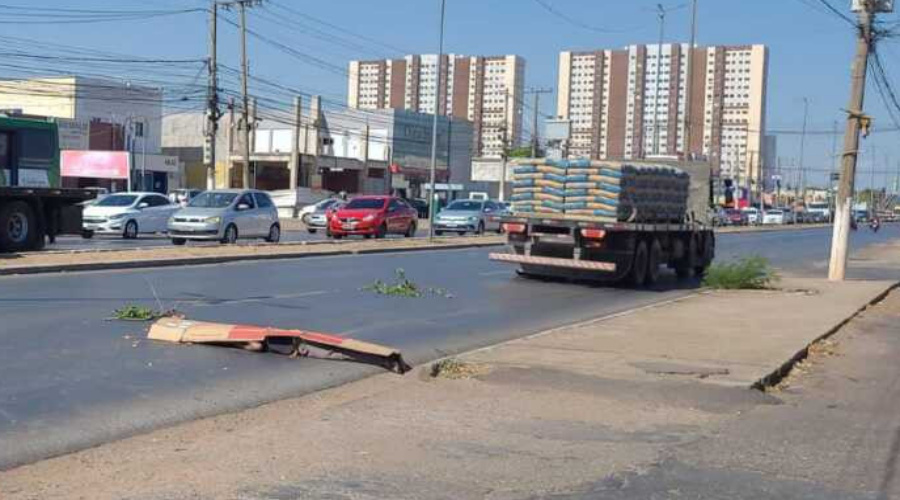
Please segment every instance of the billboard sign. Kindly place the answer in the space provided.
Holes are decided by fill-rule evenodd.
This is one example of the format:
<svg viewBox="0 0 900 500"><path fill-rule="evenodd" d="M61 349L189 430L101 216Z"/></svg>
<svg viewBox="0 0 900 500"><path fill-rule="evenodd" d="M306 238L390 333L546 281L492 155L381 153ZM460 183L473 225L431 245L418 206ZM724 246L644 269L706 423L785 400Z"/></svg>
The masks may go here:
<svg viewBox="0 0 900 500"><path fill-rule="evenodd" d="M61 176L66 177L77 177L111 179L129 179L129 153L116 151L80 151L66 150L61 152Z"/></svg>
<svg viewBox="0 0 900 500"><path fill-rule="evenodd" d="M65 119L57 119L59 139L59 148L62 150L89 150L89 123Z"/></svg>

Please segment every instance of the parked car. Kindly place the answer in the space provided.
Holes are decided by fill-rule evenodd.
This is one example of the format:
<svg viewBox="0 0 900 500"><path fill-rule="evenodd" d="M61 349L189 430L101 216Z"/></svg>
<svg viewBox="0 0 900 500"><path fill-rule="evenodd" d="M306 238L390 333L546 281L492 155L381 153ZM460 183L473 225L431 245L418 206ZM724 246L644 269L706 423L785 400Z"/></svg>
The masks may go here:
<svg viewBox="0 0 900 500"><path fill-rule="evenodd" d="M721 220L723 224L727 226L741 226L747 224L747 219L745 215L742 211L735 209L725 209Z"/></svg>
<svg viewBox="0 0 900 500"><path fill-rule="evenodd" d="M762 225L781 225L785 224L785 214L782 210L776 209L765 210L762 221Z"/></svg>
<svg viewBox="0 0 900 500"><path fill-rule="evenodd" d="M325 198L315 203L304 206L299 212L298 215L304 224L308 224L308 219L310 215L319 210L325 210L339 201L342 201L338 198Z"/></svg>
<svg viewBox="0 0 900 500"><path fill-rule="evenodd" d="M500 232L501 227L500 218L495 216L501 213L501 207L495 202L491 200L458 200L452 202L435 217L434 226L436 236L449 232L455 232L461 234L472 232L476 234L482 234L486 231L493 231Z"/></svg>
<svg viewBox="0 0 900 500"><path fill-rule="evenodd" d="M158 193L140 192L131 192L108 195L95 203L84 208L82 220L82 236L87 239L92 238L96 234L111 234L120 235L126 239L136 239L140 234L165 232L167 228L166 223L170 216L178 210L179 206L170 202L168 198Z"/></svg>
<svg viewBox="0 0 900 500"><path fill-rule="evenodd" d="M203 192L203 190L197 189L177 189L169 192L169 198L173 203L177 203L183 207L188 205L189 201L198 195Z"/></svg>
<svg viewBox="0 0 900 500"><path fill-rule="evenodd" d="M427 200L417 198L404 200L417 211L418 218L423 219L427 219L429 216L429 206Z"/></svg>
<svg viewBox="0 0 900 500"><path fill-rule="evenodd" d="M761 223L760 217L760 213L758 209L754 207L748 207L741 210L746 219L746 224L753 225Z"/></svg>
<svg viewBox="0 0 900 500"><path fill-rule="evenodd" d="M341 200L333 200L334 203L325 204L310 214L306 215L304 221L309 233L314 234L320 229L325 229L327 231L329 218L333 215L333 212L343 206L345 202Z"/></svg>
<svg viewBox="0 0 900 500"><path fill-rule="evenodd" d="M267 193L255 190L230 189L205 191L190 201L188 206L175 213L168 221L169 235L173 244L184 245L187 240L206 240L219 241L224 244L233 244L240 238L263 238L269 242L276 243L280 240L281 228L276 207Z"/></svg>
<svg viewBox="0 0 900 500"><path fill-rule="evenodd" d="M382 238L389 234L401 234L407 237L411 237L415 235L417 227L418 212L403 200L397 197L387 196L360 196L351 200L336 210L328 220L328 230L331 237L338 239L352 235L361 235L367 238L375 237Z"/></svg>

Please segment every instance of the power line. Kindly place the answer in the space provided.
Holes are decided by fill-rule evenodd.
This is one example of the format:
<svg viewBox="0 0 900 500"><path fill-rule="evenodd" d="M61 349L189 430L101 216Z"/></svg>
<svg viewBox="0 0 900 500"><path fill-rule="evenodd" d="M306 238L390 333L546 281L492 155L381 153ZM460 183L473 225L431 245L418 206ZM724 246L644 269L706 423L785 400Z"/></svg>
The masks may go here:
<svg viewBox="0 0 900 500"><path fill-rule="evenodd" d="M630 31L636 31L636 29L620 30L616 30L598 27L587 24L560 11L551 5L545 0L532 0L546 11L558 18L576 27L598 33L608 34L619 33L624 33Z"/></svg>

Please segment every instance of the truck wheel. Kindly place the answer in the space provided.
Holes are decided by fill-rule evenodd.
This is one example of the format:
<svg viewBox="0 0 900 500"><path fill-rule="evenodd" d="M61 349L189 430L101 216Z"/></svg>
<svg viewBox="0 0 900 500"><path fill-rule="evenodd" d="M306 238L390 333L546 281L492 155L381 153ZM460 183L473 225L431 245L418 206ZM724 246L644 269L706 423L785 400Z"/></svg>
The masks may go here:
<svg viewBox="0 0 900 500"><path fill-rule="evenodd" d="M644 282L648 285L654 285L659 281L660 273L660 266L662 258L662 249L658 239L654 238L649 248L646 277Z"/></svg>
<svg viewBox="0 0 900 500"><path fill-rule="evenodd" d="M39 230L37 221L33 210L26 202L16 201L3 205L0 209L0 248L9 251L19 251L32 249L37 238L42 236L38 234Z"/></svg>
<svg viewBox="0 0 900 500"><path fill-rule="evenodd" d="M686 281L692 278L696 264L699 260L697 257L698 251L698 247L696 239L694 236L688 236L688 241L687 248L683 257L677 263L675 267L676 276L682 281Z"/></svg>
<svg viewBox="0 0 900 500"><path fill-rule="evenodd" d="M649 253L647 245L645 241L638 241L632 261L632 266L627 278L628 283L634 287L642 287L646 281L649 257Z"/></svg>

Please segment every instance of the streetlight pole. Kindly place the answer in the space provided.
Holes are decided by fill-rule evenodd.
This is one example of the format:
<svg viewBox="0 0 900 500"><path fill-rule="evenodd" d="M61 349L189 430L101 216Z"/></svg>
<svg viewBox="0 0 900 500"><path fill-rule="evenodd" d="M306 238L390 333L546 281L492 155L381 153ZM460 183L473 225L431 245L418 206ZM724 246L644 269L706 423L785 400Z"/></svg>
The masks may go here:
<svg viewBox="0 0 900 500"><path fill-rule="evenodd" d="M438 117L440 109L441 67L443 56L444 33L446 4L446 0L441 0L439 35L439 48L437 60L436 77L435 95L432 138L432 144L430 174L429 227L429 240L433 240L434 236L434 221L436 210L436 203L437 199L436 192L437 145L438 127Z"/></svg>

